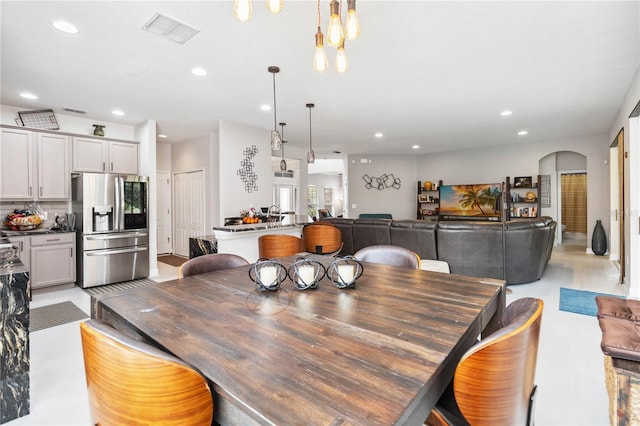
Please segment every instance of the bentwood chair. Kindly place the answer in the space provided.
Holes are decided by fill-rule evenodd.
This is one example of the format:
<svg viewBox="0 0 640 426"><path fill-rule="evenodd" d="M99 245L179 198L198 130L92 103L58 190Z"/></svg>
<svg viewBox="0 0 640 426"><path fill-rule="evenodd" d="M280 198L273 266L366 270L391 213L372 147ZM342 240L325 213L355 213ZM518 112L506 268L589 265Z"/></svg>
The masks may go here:
<svg viewBox="0 0 640 426"><path fill-rule="evenodd" d="M533 425L533 403L536 387L534 383L543 301L535 298L523 298L510 303L502 317L503 327L479 342L465 353L457 366L452 385L445 392L425 423L430 426L443 425Z"/></svg>
<svg viewBox="0 0 640 426"><path fill-rule="evenodd" d="M179 269L178 274L179 278L220 270L232 268L250 264L247 260L240 256L229 253L214 253L200 256L190 259L183 264Z"/></svg>
<svg viewBox="0 0 640 426"><path fill-rule="evenodd" d="M372 245L359 250L353 255L356 259L367 262L384 264L409 268L412 269L420 269L420 257L413 251L403 247L390 245Z"/></svg>
<svg viewBox="0 0 640 426"><path fill-rule="evenodd" d="M329 223L318 222L318 223L305 225L302 230L302 240L304 250L311 253L335 255L339 253L343 246L341 230Z"/></svg>
<svg viewBox="0 0 640 426"><path fill-rule="evenodd" d="M289 256L303 251L301 238L296 236L277 234L273 234L271 235L264 235L258 238L259 257L262 258L269 259Z"/></svg>
<svg viewBox="0 0 640 426"><path fill-rule="evenodd" d="M201 425L211 426L213 418L213 400L207 381L195 370L175 357L147 344L132 339L116 330L96 320L89 320L80 324L86 376L90 407L91 424L98 425Z"/></svg>

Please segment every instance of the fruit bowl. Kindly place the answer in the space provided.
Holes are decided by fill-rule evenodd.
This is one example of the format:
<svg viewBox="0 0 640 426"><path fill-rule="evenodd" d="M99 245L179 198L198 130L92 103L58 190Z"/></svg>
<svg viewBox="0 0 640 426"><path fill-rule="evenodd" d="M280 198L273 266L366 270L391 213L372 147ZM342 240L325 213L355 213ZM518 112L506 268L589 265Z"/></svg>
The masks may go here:
<svg viewBox="0 0 640 426"><path fill-rule="evenodd" d="M13 215L9 215L4 224L12 230L21 231L33 230L40 226L42 222L42 220L39 216L35 215L25 215L21 216Z"/></svg>

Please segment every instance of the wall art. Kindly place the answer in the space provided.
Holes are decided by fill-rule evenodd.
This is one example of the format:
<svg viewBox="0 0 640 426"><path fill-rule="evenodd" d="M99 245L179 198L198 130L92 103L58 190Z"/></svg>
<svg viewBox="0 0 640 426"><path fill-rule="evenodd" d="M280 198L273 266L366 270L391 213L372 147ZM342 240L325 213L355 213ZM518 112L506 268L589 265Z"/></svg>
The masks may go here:
<svg viewBox="0 0 640 426"><path fill-rule="evenodd" d="M400 189L401 185L401 181L400 178L395 178L393 174L384 174L379 177L370 177L367 173L362 177L365 182L365 187L368 189L376 189L381 190L389 188Z"/></svg>
<svg viewBox="0 0 640 426"><path fill-rule="evenodd" d="M241 162L241 167L237 171L237 176L238 174L245 185L245 191L249 193L254 191L258 191L258 187L257 183L258 177L254 169L255 164L251 160L258 154L258 150L255 144L250 147L245 148L243 152L244 158Z"/></svg>

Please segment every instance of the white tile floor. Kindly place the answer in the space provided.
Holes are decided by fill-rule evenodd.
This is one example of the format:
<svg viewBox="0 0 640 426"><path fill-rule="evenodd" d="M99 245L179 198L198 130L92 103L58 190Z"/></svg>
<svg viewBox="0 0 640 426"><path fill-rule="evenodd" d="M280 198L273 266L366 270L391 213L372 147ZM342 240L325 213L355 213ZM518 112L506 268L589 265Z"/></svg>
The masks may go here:
<svg viewBox="0 0 640 426"><path fill-rule="evenodd" d="M509 287L513 291L507 298L508 303L517 298L530 296L543 299L545 303L542 324L537 373L538 394L536 404L536 422L538 426L553 425L608 425L608 400L604 382L602 354L599 347L601 335L596 318L559 311L559 287L565 287L626 295L627 289L617 284L617 268L608 258L585 254L584 242L578 240L577 245L570 243L555 247L551 260L541 280L533 283ZM31 333L31 414L5 424L10 426L23 425L90 425L78 322ZM89 298L81 289L77 288L35 295L31 306L35 307L70 300L89 313ZM160 276L153 279L164 280L177 276L177 269L160 263Z"/></svg>

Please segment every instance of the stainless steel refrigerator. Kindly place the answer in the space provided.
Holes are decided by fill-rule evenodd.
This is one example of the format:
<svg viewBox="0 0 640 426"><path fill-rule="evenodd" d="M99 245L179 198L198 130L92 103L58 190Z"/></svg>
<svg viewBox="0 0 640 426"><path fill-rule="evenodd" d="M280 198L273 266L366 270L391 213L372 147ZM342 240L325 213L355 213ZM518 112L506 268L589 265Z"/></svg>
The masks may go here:
<svg viewBox="0 0 640 426"><path fill-rule="evenodd" d="M72 182L72 211L76 214L78 258L77 263L77 279L80 286L86 288L147 277L149 273L148 222L148 177L142 176L89 173L74 175Z"/></svg>

